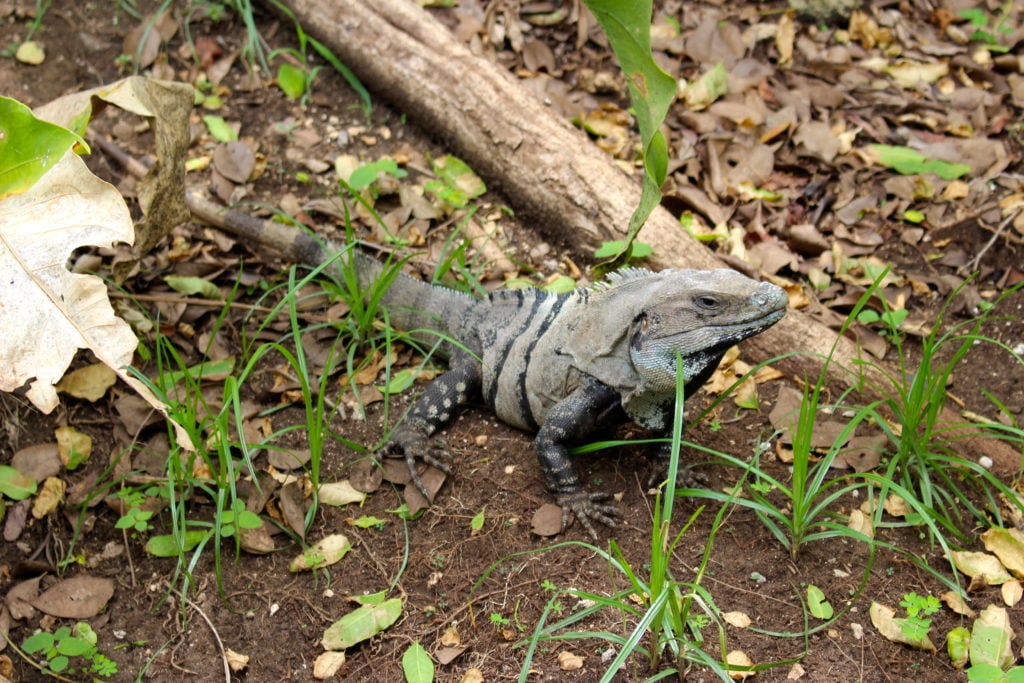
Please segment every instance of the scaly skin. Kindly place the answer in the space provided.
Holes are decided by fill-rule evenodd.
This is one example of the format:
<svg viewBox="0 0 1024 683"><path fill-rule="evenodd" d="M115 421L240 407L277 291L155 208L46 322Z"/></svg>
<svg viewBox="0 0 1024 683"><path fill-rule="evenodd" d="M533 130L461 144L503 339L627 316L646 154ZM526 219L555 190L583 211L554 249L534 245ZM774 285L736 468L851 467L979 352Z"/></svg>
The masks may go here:
<svg viewBox="0 0 1024 683"><path fill-rule="evenodd" d="M592 537L597 537L592 521L614 527L618 512L603 493L587 493L568 455L568 448L603 427L628 419L666 436L670 430L676 378L675 354L682 355L686 396L692 395L710 376L729 347L770 327L784 316L788 300L783 290L730 270L690 270L653 272L641 269L625 269L598 286L558 295L532 290L504 291L479 300L398 274L381 301L393 326L407 331L428 329L457 340L458 345L445 342L440 350L450 357L450 370L431 382L403 421L397 425L386 451L403 454L415 485L430 499L416 466L417 458L450 473L447 452L430 437L468 402L483 400L506 424L537 432L535 446L547 486L563 509L563 528L577 518ZM265 224L225 227L285 256L316 266L337 255L354 265L364 292L384 272L380 262L339 245L319 242L303 233ZM422 330L416 338L432 344L438 337Z"/></svg>

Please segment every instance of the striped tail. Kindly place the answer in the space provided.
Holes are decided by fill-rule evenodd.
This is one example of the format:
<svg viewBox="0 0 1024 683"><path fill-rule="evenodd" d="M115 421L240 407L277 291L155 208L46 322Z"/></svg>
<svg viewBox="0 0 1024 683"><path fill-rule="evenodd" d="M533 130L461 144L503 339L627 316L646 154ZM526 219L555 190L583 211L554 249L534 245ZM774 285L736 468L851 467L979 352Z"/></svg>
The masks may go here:
<svg viewBox="0 0 1024 683"><path fill-rule="evenodd" d="M479 302L473 297L442 286L435 286L415 279L390 268L352 246L315 238L310 234L282 224L252 219L245 216L236 216L235 220L220 227L260 245L275 258L315 266L332 262L326 269L330 274L344 282L346 277L342 265L354 257L359 290L365 298L377 296L375 284L382 277L390 278L390 285L376 303L386 308L390 326L409 333L428 348L433 347L439 339L438 333L444 337L453 338L466 327L466 316ZM445 343L441 350L448 356L454 348Z"/></svg>
<svg viewBox="0 0 1024 683"><path fill-rule="evenodd" d="M387 323L396 329L411 333L413 337L428 349L444 338L455 339L466 326L467 315L480 302L471 296L440 285L433 285L413 278L391 267L386 268L380 261L363 253L357 249L350 249L349 253L355 256L356 268L365 296L371 296L380 277L390 278L390 282L379 302L387 311ZM440 349L443 355L450 356L454 347L446 342Z"/></svg>

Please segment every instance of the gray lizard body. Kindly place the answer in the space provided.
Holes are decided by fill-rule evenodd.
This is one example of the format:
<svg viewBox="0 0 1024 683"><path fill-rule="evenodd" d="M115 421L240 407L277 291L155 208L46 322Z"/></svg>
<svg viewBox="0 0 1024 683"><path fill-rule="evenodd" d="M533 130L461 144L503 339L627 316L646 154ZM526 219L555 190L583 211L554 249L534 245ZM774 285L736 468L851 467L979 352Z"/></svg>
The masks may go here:
<svg viewBox="0 0 1024 683"><path fill-rule="evenodd" d="M606 494L586 493L568 456L568 447L601 427L627 418L642 426L665 434L670 427L675 388L677 350L684 360L685 395L692 395L709 377L729 347L770 327L784 316L788 297L778 286L753 280L733 270L686 270L654 272L627 268L593 287L558 295L533 289L501 291L481 300L398 273L381 300L391 324L433 344L440 334L459 343L443 342L450 369L431 383L393 433L388 449L404 455L416 486L426 493L415 463L418 458L449 472L445 451L428 438L466 403L481 398L506 424L538 433L535 443L545 481L563 509L564 525L572 514L595 536L591 518L614 526L615 507L601 503ZM342 247L317 242L304 233L274 229L244 233L283 256L316 266ZM357 272L365 288L384 270L379 261L353 250Z"/></svg>

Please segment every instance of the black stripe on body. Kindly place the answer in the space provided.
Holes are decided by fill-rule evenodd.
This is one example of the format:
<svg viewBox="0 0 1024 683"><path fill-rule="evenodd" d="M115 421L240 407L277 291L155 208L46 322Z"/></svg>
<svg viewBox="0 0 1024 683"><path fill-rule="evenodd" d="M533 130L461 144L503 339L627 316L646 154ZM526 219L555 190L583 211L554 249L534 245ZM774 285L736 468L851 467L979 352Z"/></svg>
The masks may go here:
<svg viewBox="0 0 1024 683"><path fill-rule="evenodd" d="M493 409L495 404L499 383L499 378L511 348L515 341L524 334L536 317L538 309L547 296L539 292L532 297L532 304L528 313L523 316L517 330L507 335L501 349L494 357L494 369L490 376L491 381L489 386L485 387L486 393L484 397L486 404ZM522 308L525 301L524 293L520 290L513 290L519 293L517 300L517 308Z"/></svg>
<svg viewBox="0 0 1024 683"><path fill-rule="evenodd" d="M538 329L534 333L526 350L523 366L518 378L518 398L520 413L532 430L537 430L539 425L533 413L526 387L527 376L531 368L532 353L537 344L558 317L563 305L573 295L565 294L557 297L551 309Z"/></svg>

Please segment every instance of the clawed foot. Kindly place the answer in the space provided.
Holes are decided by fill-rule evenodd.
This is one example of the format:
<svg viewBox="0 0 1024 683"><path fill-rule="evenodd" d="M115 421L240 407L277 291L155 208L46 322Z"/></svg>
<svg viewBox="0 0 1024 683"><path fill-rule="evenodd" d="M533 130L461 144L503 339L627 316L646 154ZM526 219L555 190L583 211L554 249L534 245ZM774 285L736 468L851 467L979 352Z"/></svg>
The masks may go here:
<svg viewBox="0 0 1024 683"><path fill-rule="evenodd" d="M451 475L451 467L448 461L449 457L446 445L442 439L433 439L415 432L408 431L402 434L396 434L390 442L384 447L384 453L397 455L401 454L404 458L413 483L426 500L432 503L433 499L426 486L417 468L417 458L443 472L447 475Z"/></svg>
<svg viewBox="0 0 1024 683"><path fill-rule="evenodd" d="M706 474L691 467L680 467L677 472L676 485L677 488L707 488L709 480ZM655 489L667 480L667 465L663 467L656 465L652 470L647 482L647 489Z"/></svg>
<svg viewBox="0 0 1024 683"><path fill-rule="evenodd" d="M580 521L589 534L596 542L599 538L590 520L596 520L609 527L616 527L616 518L621 514L615 505L597 503L609 499L609 494L600 492L590 493L581 490L576 492L560 494L557 497L558 503L562 508L562 529L567 529L571 521L570 514Z"/></svg>

